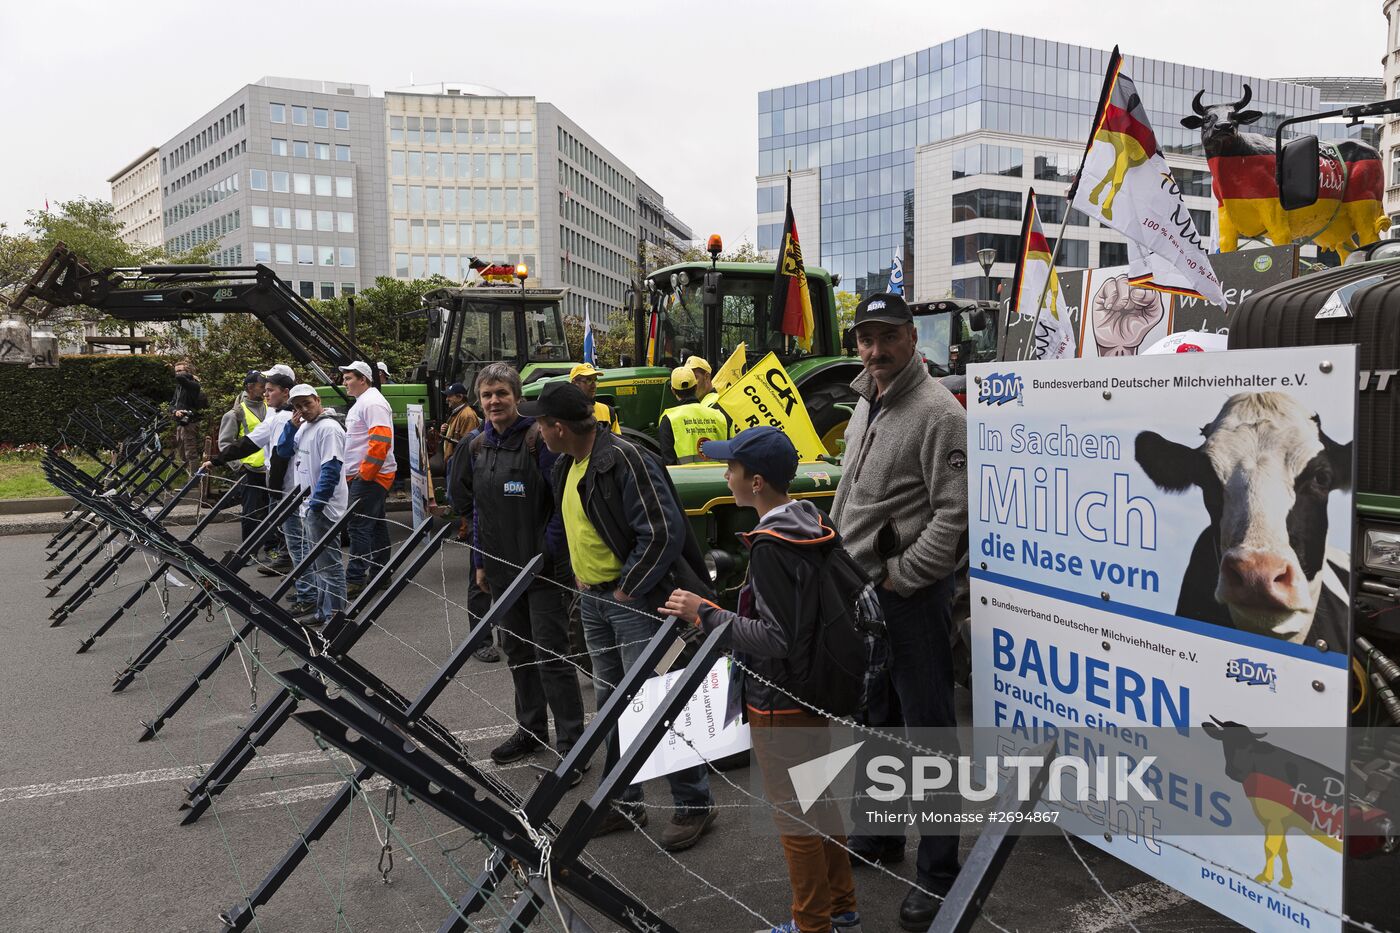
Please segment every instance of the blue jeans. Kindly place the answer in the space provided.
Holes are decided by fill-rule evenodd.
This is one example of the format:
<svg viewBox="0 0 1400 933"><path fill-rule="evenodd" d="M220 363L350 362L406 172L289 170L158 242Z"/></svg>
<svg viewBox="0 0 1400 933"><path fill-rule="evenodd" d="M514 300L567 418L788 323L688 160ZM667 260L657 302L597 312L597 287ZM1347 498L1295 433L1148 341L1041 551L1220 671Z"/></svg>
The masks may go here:
<svg viewBox="0 0 1400 933"><path fill-rule="evenodd" d="M313 564L312 577L317 618L321 622L327 622L335 612L344 607L346 576L341 549L338 540L334 540L320 552ZM308 511L303 517L304 530L307 546L325 536L334 523L323 510Z"/></svg>
<svg viewBox="0 0 1400 933"><path fill-rule="evenodd" d="M889 671L872 683L865 723L898 735L903 730L888 727L956 727L951 641L952 603L955 588L954 579L951 575L906 597L881 587L878 592L888 632ZM923 885L946 881L959 873L957 832L947 835L921 834L917 858L917 881Z"/></svg>
<svg viewBox="0 0 1400 933"><path fill-rule="evenodd" d="M363 480L357 477L350 482L348 503L362 502L349 522L350 558L346 577L349 583L362 584L387 561L390 545L389 529L385 521L385 505L387 490L377 482Z"/></svg>
<svg viewBox="0 0 1400 933"><path fill-rule="evenodd" d="M288 556L295 568L302 560L309 545L304 536L302 517L295 510L282 521L281 530L286 543ZM307 605L313 604L314 590L312 582L312 569L308 568L294 579L296 598L297 602Z"/></svg>
<svg viewBox="0 0 1400 933"><path fill-rule="evenodd" d="M628 606L652 613L665 599L656 594L625 604L617 602L611 594L586 593L579 603L586 644L592 661L596 706L601 709L627 670L636 663L647 643L656 632L659 623L648 615L643 615ZM702 764L666 775L677 810L707 808L713 805L706 767ZM610 772L620 758L617 734L615 729L609 734L604 770ZM627 785L618 800L630 803L643 801L641 785Z"/></svg>

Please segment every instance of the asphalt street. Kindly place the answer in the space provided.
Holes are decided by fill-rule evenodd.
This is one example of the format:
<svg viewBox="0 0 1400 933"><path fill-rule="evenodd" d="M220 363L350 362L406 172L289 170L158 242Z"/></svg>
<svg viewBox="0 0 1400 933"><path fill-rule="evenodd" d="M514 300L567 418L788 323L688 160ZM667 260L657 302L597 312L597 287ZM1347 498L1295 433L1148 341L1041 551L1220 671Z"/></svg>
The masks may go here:
<svg viewBox="0 0 1400 933"><path fill-rule="evenodd" d="M9 932L219 930L217 917L257 883L352 770L348 760L322 753L302 726L290 721L202 820L180 826L182 788L232 739L256 702L266 702L276 689L270 672L288 666L263 639L256 664L230 657L215 677L151 742L138 743L141 727L229 637L232 620L219 611L201 617L124 693L109 691L114 674L164 624L160 602L149 594L85 655L73 652L148 572L139 558L61 627L48 626L43 534L0 538L4 591L0 700L6 713L0 732L0 928ZM488 852L474 837L420 802L397 802L393 867L385 885L380 872L386 789L374 783L258 916L254 928L266 931L435 930ZM786 919L789 900L785 867L776 838L759 832L745 768L711 778L722 812L714 831L695 848L672 858L634 832L600 838L585 850L593 863L682 931L748 931ZM977 930L1070 931L1239 929L1228 921L1091 846L1079 844L1087 871L1062 837L1027 837L1018 844L988 902ZM465 604L466 552L454 545L430 564L352 655L402 692L413 694L469 628ZM463 737L487 769L489 749L511 731L511 685L505 665L472 661L432 709L435 716ZM891 875L859 870L858 887L866 931L898 930L895 916L913 870L913 848ZM660 781L647 785L653 835L665 824L669 797ZM523 763L497 772L511 786L528 791L537 772ZM217 553L236 542L237 524L216 526L206 547ZM192 590L171 588L172 610L187 602ZM557 930L558 918L545 917L535 927ZM614 928L606 920L590 917L600 931ZM579 791L597 782L596 766ZM500 904L477 916L485 923Z"/></svg>

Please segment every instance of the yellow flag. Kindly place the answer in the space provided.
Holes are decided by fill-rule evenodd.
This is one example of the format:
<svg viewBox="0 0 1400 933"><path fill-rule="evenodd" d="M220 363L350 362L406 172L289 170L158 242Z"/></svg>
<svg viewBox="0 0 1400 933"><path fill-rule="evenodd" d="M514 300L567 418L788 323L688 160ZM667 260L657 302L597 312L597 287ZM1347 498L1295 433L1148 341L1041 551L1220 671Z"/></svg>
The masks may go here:
<svg viewBox="0 0 1400 933"><path fill-rule="evenodd" d="M774 353L770 352L746 374L720 395L718 406L730 416L736 434L749 427L767 424L782 430L794 444L802 461L810 461L827 452L812 423L800 394ZM732 358L720 372L727 370Z"/></svg>
<svg viewBox="0 0 1400 933"><path fill-rule="evenodd" d="M741 342L715 375L712 380L714 390L722 393L741 378L746 360L746 344Z"/></svg>

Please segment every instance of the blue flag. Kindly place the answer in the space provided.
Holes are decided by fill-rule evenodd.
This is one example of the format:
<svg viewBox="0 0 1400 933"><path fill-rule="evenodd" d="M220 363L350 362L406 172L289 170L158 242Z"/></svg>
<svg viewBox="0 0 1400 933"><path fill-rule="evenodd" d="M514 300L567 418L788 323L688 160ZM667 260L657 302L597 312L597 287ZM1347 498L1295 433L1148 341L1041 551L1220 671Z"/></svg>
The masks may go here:
<svg viewBox="0 0 1400 933"><path fill-rule="evenodd" d="M584 333L582 354L584 363L595 364L594 353L594 342L591 322L591 318L586 317Z"/></svg>
<svg viewBox="0 0 1400 933"><path fill-rule="evenodd" d="M904 275L902 256L902 246L895 250L890 273L888 291L893 294L902 295L903 291Z"/></svg>

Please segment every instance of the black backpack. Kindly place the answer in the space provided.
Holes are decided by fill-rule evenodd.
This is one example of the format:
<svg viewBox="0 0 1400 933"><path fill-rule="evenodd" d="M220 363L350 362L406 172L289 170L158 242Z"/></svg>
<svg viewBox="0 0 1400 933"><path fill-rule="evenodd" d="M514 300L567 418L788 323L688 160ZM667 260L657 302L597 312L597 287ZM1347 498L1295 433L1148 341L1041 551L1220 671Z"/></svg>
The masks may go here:
<svg viewBox="0 0 1400 933"><path fill-rule="evenodd" d="M798 591L798 619L808 618L808 600L816 601L816 624L794 632L782 689L812 707L845 717L854 714L861 707L868 656L867 635L883 633L884 627L878 596L867 575L855 562L837 539L822 548L789 545L769 535L758 535L751 547L777 546L809 568L805 576L809 584Z"/></svg>

